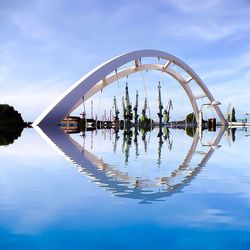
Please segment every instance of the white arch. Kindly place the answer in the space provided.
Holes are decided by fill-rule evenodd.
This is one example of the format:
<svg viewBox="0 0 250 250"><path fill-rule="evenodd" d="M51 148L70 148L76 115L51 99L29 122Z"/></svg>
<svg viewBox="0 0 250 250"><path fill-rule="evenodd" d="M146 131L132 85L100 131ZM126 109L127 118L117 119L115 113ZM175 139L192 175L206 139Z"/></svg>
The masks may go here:
<svg viewBox="0 0 250 250"><path fill-rule="evenodd" d="M67 116L82 103L82 98L84 95L84 101L90 97L95 93L116 80L130 74L143 70L152 69L164 72L175 78L183 88L189 98L197 120L199 119L199 110L197 104L197 99L200 97L195 97L189 85L190 80L195 82L203 92L205 97L207 97L211 105L215 100L207 87L195 72L185 63L176 57L165 52L156 50L140 50L138 51L130 52L116 57L100 65L85 75L68 89L68 90L47 108L35 121L32 125L57 125L61 120ZM141 59L146 57L160 58L166 60L164 64L142 64ZM188 79L184 79L180 74L169 67L171 63L176 65L188 75ZM213 105L213 107L221 121L222 125L226 125L226 121L218 105ZM116 69L130 62L134 62L134 65L119 71ZM117 73L111 73L117 71Z"/></svg>

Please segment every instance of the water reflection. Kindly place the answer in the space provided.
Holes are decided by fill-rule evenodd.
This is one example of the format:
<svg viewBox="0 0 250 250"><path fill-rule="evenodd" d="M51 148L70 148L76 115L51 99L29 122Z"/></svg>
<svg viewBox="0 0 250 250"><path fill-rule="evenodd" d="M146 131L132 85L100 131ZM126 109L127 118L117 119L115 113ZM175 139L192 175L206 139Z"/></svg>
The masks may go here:
<svg viewBox="0 0 250 250"><path fill-rule="evenodd" d="M15 140L16 140L21 136L23 129L23 127L21 126L0 126L0 146L6 146L10 144L13 144Z"/></svg>
<svg viewBox="0 0 250 250"><path fill-rule="evenodd" d="M132 131L115 131L113 135L111 130L103 131L94 131L88 132L82 135L82 143L79 142L70 135L66 133L58 127L46 127L42 129L36 126L36 129L43 138L59 152L63 154L70 161L77 165L79 171L91 178L91 181L96 183L98 187L103 188L116 196L134 199L138 199L143 203L148 203L153 201L162 200L162 198L172 195L181 191L183 187L191 182L205 165L217 148L219 148L219 143L224 133L224 129L220 128L216 133L212 141L207 143L201 141L198 130L194 130L192 143L187 151L185 156L168 175L164 175L158 169L158 176L150 176L150 174L143 176L138 175L133 176L119 167L118 165L110 164L101 157L94 154L93 149L94 140L100 133L103 140L103 146L107 145L108 141L112 141L113 150L113 154L117 153L119 143L122 143L121 151L124 156L125 167L129 165L130 151L133 144L134 146L136 159L140 156L139 147L139 137L143 144L142 149L147 152L151 134L149 131L141 131L141 135L138 130ZM162 133L157 133L158 139L157 166L159 167L163 164L166 169L167 162L162 163L162 147L165 142L169 151L171 151L173 144L173 140L169 129L164 128ZM91 145L88 149L85 145L85 139L89 134L91 132ZM193 162L194 155L199 155L199 160ZM167 153L164 150L164 155Z"/></svg>

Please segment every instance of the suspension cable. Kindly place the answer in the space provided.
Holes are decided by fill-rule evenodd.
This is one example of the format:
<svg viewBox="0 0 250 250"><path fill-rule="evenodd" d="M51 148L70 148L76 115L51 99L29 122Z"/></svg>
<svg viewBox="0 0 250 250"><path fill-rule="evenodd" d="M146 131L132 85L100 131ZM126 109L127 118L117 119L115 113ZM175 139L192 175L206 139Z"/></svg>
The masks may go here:
<svg viewBox="0 0 250 250"><path fill-rule="evenodd" d="M122 110L122 96L120 82L118 76L118 71L119 70L115 69L116 79L118 90L119 99L120 107L119 106L120 110Z"/></svg>
<svg viewBox="0 0 250 250"><path fill-rule="evenodd" d="M102 95L103 87L100 91L99 100L98 108L97 117L97 121L99 118L100 110L102 99ZM100 118L100 120L101 120L101 119Z"/></svg>

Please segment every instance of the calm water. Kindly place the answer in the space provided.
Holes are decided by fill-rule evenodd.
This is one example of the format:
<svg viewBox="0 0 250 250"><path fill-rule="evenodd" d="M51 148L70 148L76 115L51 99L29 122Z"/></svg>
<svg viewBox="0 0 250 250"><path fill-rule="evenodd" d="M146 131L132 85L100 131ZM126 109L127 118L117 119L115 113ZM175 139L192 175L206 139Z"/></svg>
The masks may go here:
<svg viewBox="0 0 250 250"><path fill-rule="evenodd" d="M111 131L88 132L84 135L79 134L67 135L57 128L43 130L27 129L23 131L22 136L11 145L0 148L1 165L0 172L0 249L250 249L250 142L249 131L242 129L236 130L235 135L218 129L215 133L204 131L202 138L196 133L193 137L189 136L182 130L171 130L160 138L156 129L150 133L124 136L122 132L116 134Z"/></svg>

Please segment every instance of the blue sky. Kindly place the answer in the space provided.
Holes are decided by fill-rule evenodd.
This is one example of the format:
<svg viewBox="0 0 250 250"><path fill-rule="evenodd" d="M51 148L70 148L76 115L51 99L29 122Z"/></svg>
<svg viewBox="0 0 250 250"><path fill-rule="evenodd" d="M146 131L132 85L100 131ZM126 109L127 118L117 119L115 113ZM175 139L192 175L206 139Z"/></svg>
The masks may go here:
<svg viewBox="0 0 250 250"><path fill-rule="evenodd" d="M77 0L73 1L59 0L33 0L29 1L5 0L0 0L0 102L13 104L23 115L26 120L33 120L57 97L87 72L104 61L122 53L134 50L149 48L162 50L178 57L191 66L204 81L215 97L223 103L224 111L230 101L241 113L250 112L249 105L250 96L250 0L231 1L221 0L202 1L186 0L151 0L147 1L125 0L110 1L92 0Z"/></svg>

